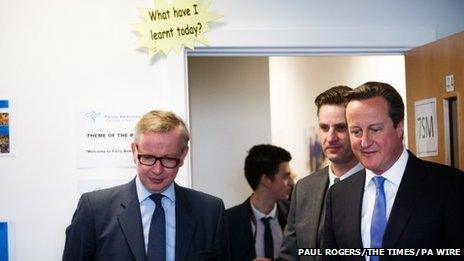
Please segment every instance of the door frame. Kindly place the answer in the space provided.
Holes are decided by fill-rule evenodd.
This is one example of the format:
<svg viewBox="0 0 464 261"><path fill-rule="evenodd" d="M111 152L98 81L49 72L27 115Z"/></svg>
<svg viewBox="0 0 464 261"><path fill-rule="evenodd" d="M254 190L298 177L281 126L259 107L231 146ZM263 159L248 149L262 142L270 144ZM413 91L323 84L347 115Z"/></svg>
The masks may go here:
<svg viewBox="0 0 464 261"><path fill-rule="evenodd" d="M221 30L212 24L213 31L208 32L209 46L199 46L192 50L183 49L179 54L169 53L166 60L169 74L169 86L171 93L172 108L183 117L190 127L188 72L187 58L193 56L336 56L359 55L403 55L408 50L436 40L436 30L430 27L422 28L404 28L400 29L394 28L324 28L284 29ZM192 184L191 156L189 154L184 165L183 174L179 175L182 179L181 184L191 188ZM183 102L179 97L183 95Z"/></svg>

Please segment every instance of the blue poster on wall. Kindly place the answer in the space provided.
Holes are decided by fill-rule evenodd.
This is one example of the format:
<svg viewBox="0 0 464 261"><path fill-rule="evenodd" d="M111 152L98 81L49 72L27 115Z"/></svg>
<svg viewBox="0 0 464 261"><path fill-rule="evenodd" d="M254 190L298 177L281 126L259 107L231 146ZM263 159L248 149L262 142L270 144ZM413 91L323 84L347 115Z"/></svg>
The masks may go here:
<svg viewBox="0 0 464 261"><path fill-rule="evenodd" d="M0 261L8 261L8 223L6 222L0 222Z"/></svg>

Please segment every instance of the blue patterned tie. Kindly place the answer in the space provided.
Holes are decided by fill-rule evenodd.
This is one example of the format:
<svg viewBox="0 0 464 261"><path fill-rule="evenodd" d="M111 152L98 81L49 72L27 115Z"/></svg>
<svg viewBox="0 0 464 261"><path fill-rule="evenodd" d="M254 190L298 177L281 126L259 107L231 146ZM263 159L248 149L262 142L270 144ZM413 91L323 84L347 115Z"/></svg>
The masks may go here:
<svg viewBox="0 0 464 261"><path fill-rule="evenodd" d="M386 226L387 222L386 213L386 200L384 188L384 184L385 178L381 176L375 176L373 179L376 186L376 195L374 209L372 218L371 223L371 230L370 228L371 237L370 248L381 248L382 244L382 241ZM379 256L371 256L370 259L371 261L375 261L379 260Z"/></svg>
<svg viewBox="0 0 464 261"><path fill-rule="evenodd" d="M152 218L150 225L148 245L147 254L147 261L166 261L166 242L165 213L161 201L163 194L153 194L149 197L155 202L156 206Z"/></svg>

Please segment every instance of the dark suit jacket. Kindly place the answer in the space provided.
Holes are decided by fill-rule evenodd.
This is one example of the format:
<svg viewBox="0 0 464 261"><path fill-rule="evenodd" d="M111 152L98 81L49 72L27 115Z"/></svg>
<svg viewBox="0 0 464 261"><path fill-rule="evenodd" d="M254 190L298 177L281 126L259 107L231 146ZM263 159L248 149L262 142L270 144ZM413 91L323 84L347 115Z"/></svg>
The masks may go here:
<svg viewBox="0 0 464 261"><path fill-rule="evenodd" d="M318 231L321 219L321 215L324 204L325 195L329 183L328 170L328 166L304 178L297 182L293 191L287 223L284 233L284 240L281 247L278 260L315 260L315 256L302 256L300 258L297 254L297 248L317 248Z"/></svg>
<svg viewBox="0 0 464 261"><path fill-rule="evenodd" d="M134 180L126 184L108 189L86 193L81 197L71 223L66 230L66 241L63 256L63 261L81 260L146 261L140 209ZM176 200L175 205L176 217L175 260L229 260L229 254L227 236L225 229L224 212L224 206L222 200L206 194L175 185Z"/></svg>
<svg viewBox="0 0 464 261"><path fill-rule="evenodd" d="M459 170L443 165L425 161L419 159L409 152L409 159L390 214L383 240L383 248L464 248L464 173ZM363 194L365 179L365 171L363 170L341 182L336 184L328 191L324 243L324 248L362 248L361 229L361 214ZM421 257L392 256L381 258L381 260L417 260ZM354 257L344 256L336 259L349 260L364 260L364 257ZM434 256L431 260L439 260L440 257ZM430 260L430 256L421 258ZM455 259L462 261L462 256Z"/></svg>
<svg viewBox="0 0 464 261"><path fill-rule="evenodd" d="M231 254L232 260L243 261L248 261L256 258L255 245L255 239L252 230L251 221L252 210L250 204L250 197L246 201L241 204L226 210L226 217L229 233ZM280 225L284 229L288 212L288 208L283 204L277 204L277 212Z"/></svg>

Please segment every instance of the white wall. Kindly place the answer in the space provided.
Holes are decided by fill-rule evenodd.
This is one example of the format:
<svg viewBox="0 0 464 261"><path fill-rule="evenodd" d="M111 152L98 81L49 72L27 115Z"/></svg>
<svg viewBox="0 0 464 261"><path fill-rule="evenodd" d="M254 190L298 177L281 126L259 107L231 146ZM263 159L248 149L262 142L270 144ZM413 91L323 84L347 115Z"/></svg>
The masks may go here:
<svg viewBox="0 0 464 261"><path fill-rule="evenodd" d="M192 184L194 189L205 191L223 199L227 208L243 202L252 192L244 176L244 160L249 149L256 144L271 144L271 124L269 86L269 65L267 57L191 57L188 64L189 68L190 113L192 140Z"/></svg>
<svg viewBox="0 0 464 261"><path fill-rule="evenodd" d="M316 107L314 101L317 95L329 88L338 85L347 85L354 88L367 81L380 81L389 83L399 91L406 102L404 56L350 56L348 57L269 57L270 79L272 138L274 144L284 147L291 152L293 157L291 165L298 178L302 178L310 173L308 165L308 136L308 131L318 131Z"/></svg>
<svg viewBox="0 0 464 261"><path fill-rule="evenodd" d="M116 3L112 1L0 1L0 34L0 95L10 97L16 118L12 119L16 125L16 157L0 158L0 218L14 221L15 254L17 260L60 260L64 244L64 233L76 206L79 181L91 179L131 179L135 174L135 169L98 169L76 170L76 112L82 108L92 107L121 109L132 107L147 111L155 108L170 109L186 117L185 93L183 84L175 84L169 77L171 65L168 59L161 59L151 65L145 55L135 50L135 37L130 28L130 23L138 20L136 6L147 5L152 1L125 1ZM188 178L185 167L182 175Z"/></svg>
<svg viewBox="0 0 464 261"><path fill-rule="evenodd" d="M185 58L174 54L149 63L145 54L135 50L136 36L131 32L130 25L139 21L136 7L151 7L153 0L92 1L88 0L17 0L0 2L0 95L13 98L16 114L17 157L0 158L0 218L15 221L16 260L60 260L64 241L64 230L69 223L76 204L76 189L78 180L96 178L131 178L134 174L132 169L106 169L83 171L76 170L75 149L75 114L79 108L97 106L123 108L128 105L147 109L170 109L188 119ZM371 48L388 46L409 48L464 29L464 1L420 1L305 1L218 1L212 3L211 9L226 15L208 36L213 47L298 46L302 47L341 46ZM180 175L187 175L188 169L184 168Z"/></svg>

